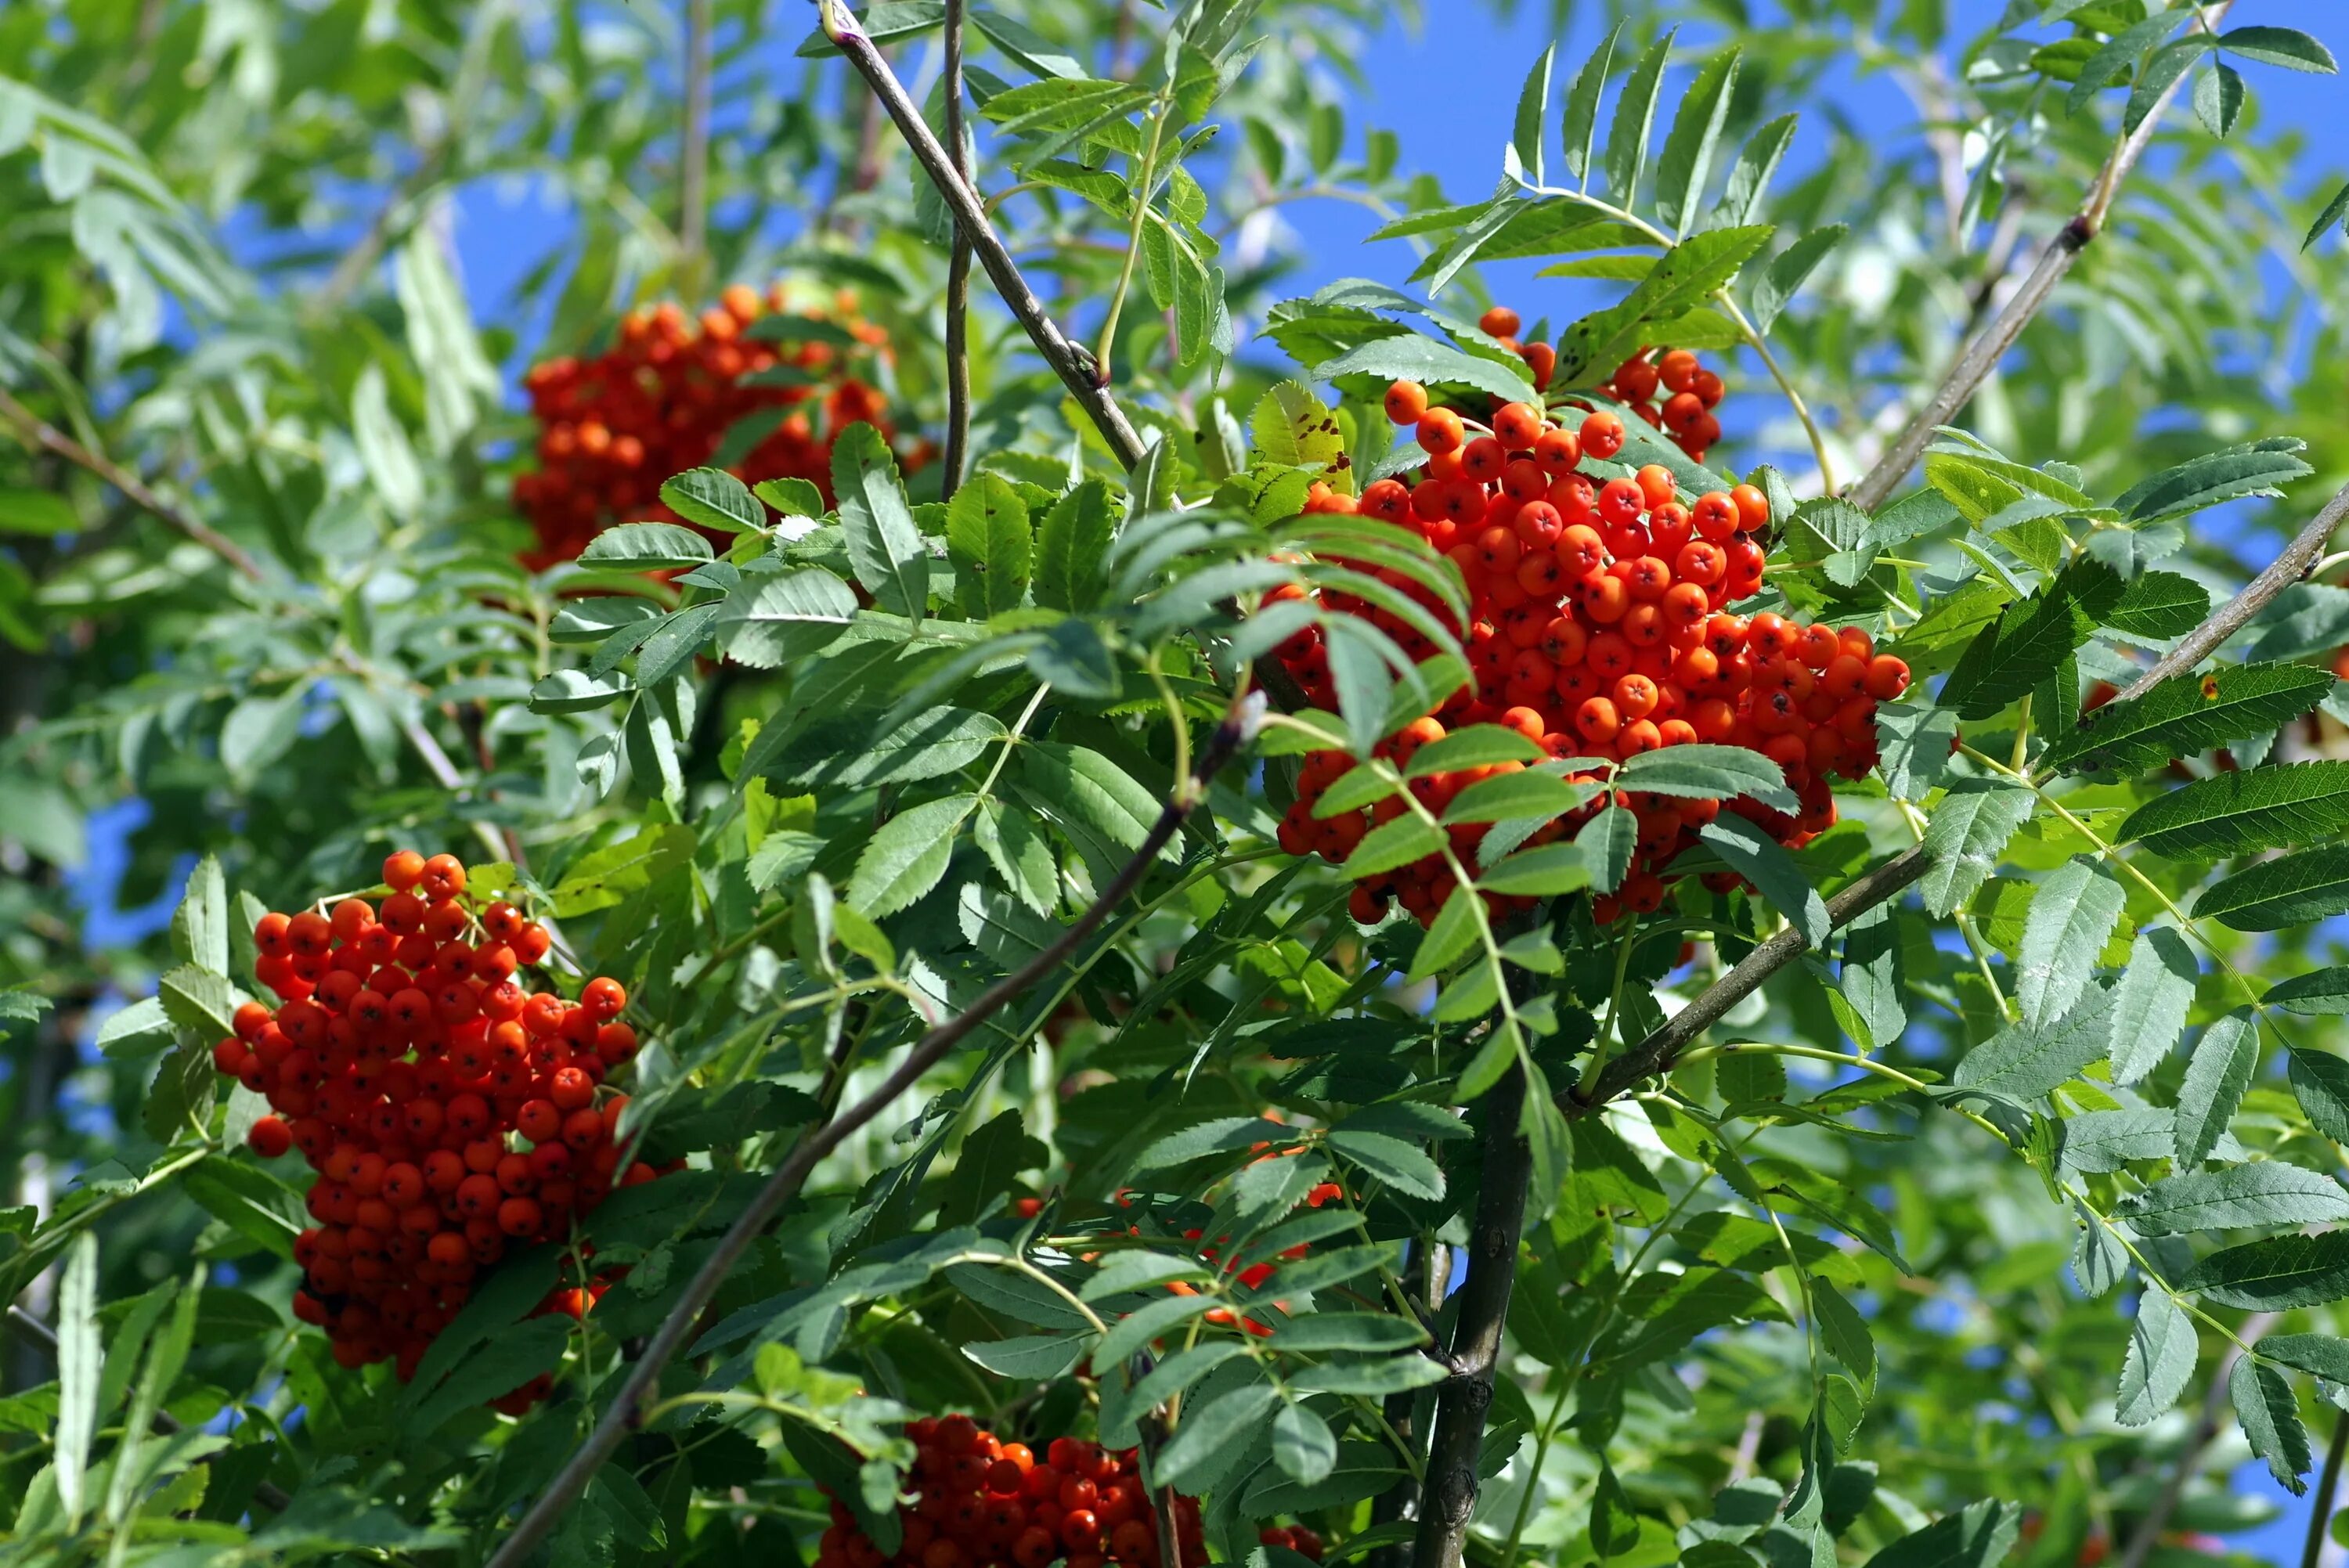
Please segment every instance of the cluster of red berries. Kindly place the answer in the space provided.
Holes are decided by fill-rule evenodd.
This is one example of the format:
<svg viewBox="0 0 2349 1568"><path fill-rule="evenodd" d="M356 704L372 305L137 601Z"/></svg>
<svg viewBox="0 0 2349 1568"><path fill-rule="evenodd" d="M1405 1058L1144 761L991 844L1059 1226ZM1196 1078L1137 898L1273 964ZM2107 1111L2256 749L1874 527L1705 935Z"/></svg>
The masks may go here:
<svg viewBox="0 0 2349 1568"><path fill-rule="evenodd" d="M1724 397L1725 385L1720 376L1703 366L1692 350L1671 349L1652 356L1645 350L1625 361L1598 390L1603 396L1628 406L1650 426L1661 428L1693 460L1702 462L1708 449L1721 438L1721 425L1713 411Z"/></svg>
<svg viewBox="0 0 2349 1568"><path fill-rule="evenodd" d="M772 428L730 471L749 483L782 477L807 480L831 497L831 450L838 432L857 422L872 423L888 433L881 393L851 374L838 346L823 341L765 341L750 331L763 315L784 312L787 295L779 284L765 300L748 285L734 284L695 322L671 303L626 316L615 346L591 360L563 356L535 365L524 379L540 430L537 470L516 477L512 496L539 539L523 562L534 570L576 556L595 534L617 522L681 520L659 500L659 487L671 476L709 464L739 422L759 416L772 416ZM828 314L864 346L885 348L887 335L878 325L856 317L853 299L843 293ZM788 384L766 374L781 368L803 372Z"/></svg>
<svg viewBox="0 0 2349 1568"><path fill-rule="evenodd" d="M1071 1568L1205 1568L1207 1557L1195 1500L1176 1497L1175 1524L1181 1563L1164 1562L1156 1511L1139 1474L1136 1450L1116 1450L1067 1437L1052 1439L1040 1461L1025 1444L1000 1440L963 1414L912 1421L905 1429L918 1454L911 1480L919 1499L900 1510L904 1540L895 1554L885 1554L857 1528L851 1511L834 1499L832 1523L821 1539L815 1568L1040 1568L1064 1559Z"/></svg>
<svg viewBox="0 0 2349 1568"><path fill-rule="evenodd" d="M1770 507L1761 490L1744 484L1683 500L1671 470L1656 464L1601 482L1580 469L1584 458L1609 460L1623 449L1624 426L1611 412L1589 412L1569 428L1539 402L1504 404L1481 426L1450 407L1431 407L1424 387L1399 380L1384 397L1390 418L1414 430L1429 459L1413 483L1382 479L1352 499L1317 486L1308 509L1374 517L1415 532L1458 565L1470 596L1469 624L1459 628L1474 679L1376 748L1398 764L1460 726L1493 722L1517 730L1557 758L1622 759L1663 747L1697 741L1753 748L1780 766L1801 803L1789 816L1744 796L1729 802L1618 793L1640 823L1632 868L1619 889L1592 901L1599 921L1659 907L1667 891L1662 871L1725 808L1796 847L1837 820L1829 779L1861 776L1878 762L1876 706L1904 692L1910 674L1902 660L1877 654L1866 630L1801 624L1767 611L1744 617L1728 609L1762 587ZM1313 808L1352 760L1336 751L1310 755L1278 837L1285 851L1343 861L1371 828L1409 810L1400 798L1322 819ZM1356 887L1351 913L1366 924L1383 917L1391 895L1425 924L1441 910L1455 883L1440 853ZM1335 706L1326 646L1310 625L1281 644L1278 655L1304 694L1321 706ZM1435 645L1406 618L1353 594L1321 590L1323 608L1364 617L1422 661ZM1411 792L1439 815L1467 785L1521 766L1508 763L1415 778ZM1379 568L1379 578L1440 617L1440 601L1405 573ZM1534 834L1537 845L1568 834L1609 803L1604 795ZM1454 850L1471 865L1487 827L1467 823L1449 829ZM1292 583L1268 597L1302 598L1309 591ZM1503 913L1531 901L1493 899Z"/></svg>
<svg viewBox="0 0 2349 1568"><path fill-rule="evenodd" d="M356 896L295 914L266 913L255 925L256 973L282 1004L243 1003L212 1054L216 1068L267 1099L274 1113L255 1119L248 1141L265 1159L298 1148L316 1173L305 1201L314 1222L294 1244L305 1280L293 1303L297 1318L327 1330L336 1360L347 1367L391 1358L402 1378L467 1298L476 1274L512 1246L558 1236L617 1185L651 1180L657 1172L640 1162L623 1168L615 1133L625 1099L604 1088L605 1077L636 1053L622 986L605 976L588 981L577 1003L525 989L515 975L548 954L549 934L508 903L466 899L466 871L454 857L400 851L386 860L380 906ZM542 1310L584 1311L598 1286L554 1292ZM544 1390L528 1387L500 1406L525 1406Z"/></svg>

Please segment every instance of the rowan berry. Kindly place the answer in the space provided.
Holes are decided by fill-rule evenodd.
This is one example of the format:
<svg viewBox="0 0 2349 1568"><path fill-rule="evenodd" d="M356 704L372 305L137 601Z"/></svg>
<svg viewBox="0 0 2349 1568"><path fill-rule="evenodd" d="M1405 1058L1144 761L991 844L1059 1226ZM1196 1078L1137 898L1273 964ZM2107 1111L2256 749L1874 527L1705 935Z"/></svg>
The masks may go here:
<svg viewBox="0 0 2349 1568"><path fill-rule="evenodd" d="M1609 413L1599 411L1587 416L1579 428L1578 441L1584 454L1603 461L1612 459L1624 444L1625 433L1620 419Z"/></svg>
<svg viewBox="0 0 2349 1568"><path fill-rule="evenodd" d="M1485 312L1479 322L1480 328L1488 335L1499 338L1515 338L1522 328L1522 318L1516 311L1508 307L1496 305Z"/></svg>
<svg viewBox="0 0 2349 1568"><path fill-rule="evenodd" d="M255 1119L247 1134L248 1145L264 1159L277 1159L289 1151L294 1142L292 1132L285 1121L275 1116L264 1115Z"/></svg>
<svg viewBox="0 0 2349 1568"><path fill-rule="evenodd" d="M1464 427L1460 416L1451 408L1432 408L1417 421L1415 435L1421 448L1431 454L1439 456L1459 450L1466 441Z"/></svg>
<svg viewBox="0 0 2349 1568"><path fill-rule="evenodd" d="M1389 387L1384 397L1385 412L1392 422L1399 426L1416 426L1424 418L1430 407L1425 387L1413 380L1398 380Z"/></svg>

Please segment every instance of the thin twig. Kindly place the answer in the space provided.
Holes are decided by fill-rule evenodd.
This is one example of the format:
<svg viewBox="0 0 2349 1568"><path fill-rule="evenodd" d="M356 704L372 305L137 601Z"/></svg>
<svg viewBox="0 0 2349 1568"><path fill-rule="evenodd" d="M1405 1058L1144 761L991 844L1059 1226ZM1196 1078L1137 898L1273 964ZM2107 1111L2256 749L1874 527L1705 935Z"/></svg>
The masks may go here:
<svg viewBox="0 0 2349 1568"><path fill-rule="evenodd" d="M2243 1352L2240 1346L2230 1346L2212 1375L2199 1416L2160 1491L2147 1508L2113 1568L2143 1568L2220 1429L2231 1371ZM2242 1345L2255 1344L2280 1317L2276 1313L2263 1311L2245 1320L2237 1335Z"/></svg>
<svg viewBox="0 0 2349 1568"><path fill-rule="evenodd" d="M1527 1087L1521 1065L1513 1065L1483 1100L1478 1197L1450 1355L1451 1375L1439 1390L1413 1558L1413 1568L1460 1568L1478 1490L1477 1465L1511 1295L1531 1168L1530 1148L1519 1127Z"/></svg>
<svg viewBox="0 0 2349 1568"><path fill-rule="evenodd" d="M706 282L709 183L713 65L713 0L686 0L684 51L685 83L679 177L678 270L681 292L688 301L698 297Z"/></svg>
<svg viewBox="0 0 2349 1568"><path fill-rule="evenodd" d="M1129 470L1140 463L1146 448L1109 388L1098 384L1091 356L1071 343L1046 311L984 214L977 193L959 175L955 161L929 127L885 60L840 0L820 0L824 32L866 80L924 170L939 191L998 292L1045 359L1096 428L1117 461Z"/></svg>
<svg viewBox="0 0 2349 1568"><path fill-rule="evenodd" d="M2251 581L2238 594L2122 691L2116 700L2133 700L2160 682L2192 668L2252 619L2287 588L2308 575L2335 531L2349 520L2349 486L2342 488L2266 568Z"/></svg>
<svg viewBox="0 0 2349 1568"><path fill-rule="evenodd" d="M945 299L945 339L947 419L944 443L941 499L950 500L961 484L968 462L972 397L968 339L968 313L973 248L960 223L957 224L951 246ZM968 189L977 189L972 152L965 128L963 61L966 0L947 0L944 22L944 62L942 85L946 134L961 183Z"/></svg>
<svg viewBox="0 0 2349 1568"><path fill-rule="evenodd" d="M54 1331L37 1316L22 1307L12 1304L7 1307L6 1317L8 1321L55 1357L60 1348ZM256 1484L254 1494L254 1500L274 1511L283 1512L292 1505L293 1498L282 1489L264 1480ZM167 1436L181 1432L182 1425L166 1410L157 1408L151 1418L151 1424L156 1430Z"/></svg>
<svg viewBox="0 0 2349 1568"><path fill-rule="evenodd" d="M1237 695L1221 723L1132 858L1073 924L1021 967L987 988L963 1014L923 1035L898 1066L868 1096L810 1130L724 1234L640 1355L603 1417L490 1559L486 1568L518 1568L550 1533L594 1475L639 1423L645 1401L671 1359L686 1346L705 1310L766 1226L794 1200L819 1161L883 1112L979 1026L1058 967L1130 895L1206 794L1206 784L1253 734L1261 701Z"/></svg>
<svg viewBox="0 0 2349 1568"><path fill-rule="evenodd" d="M261 566L242 547L189 512L166 500L135 475L45 421L6 390L0 387L0 414L26 444L45 449L74 463L113 486L134 503L212 552L243 575L255 582L264 580Z"/></svg>
<svg viewBox="0 0 2349 1568"><path fill-rule="evenodd" d="M2103 165L2080 209L2050 242L2027 277L1988 328L1969 345L1932 395L1867 475L1856 484L1847 498L1866 511L1878 507L1911 470L1938 428L1949 424L1965 406L2045 304L2082 253L2101 233L2118 190L2151 143L2161 119L2187 78L2182 73L2160 96L2136 129L2122 138ZM2233 0L2220 0L2206 19L2207 26L2224 17Z"/></svg>

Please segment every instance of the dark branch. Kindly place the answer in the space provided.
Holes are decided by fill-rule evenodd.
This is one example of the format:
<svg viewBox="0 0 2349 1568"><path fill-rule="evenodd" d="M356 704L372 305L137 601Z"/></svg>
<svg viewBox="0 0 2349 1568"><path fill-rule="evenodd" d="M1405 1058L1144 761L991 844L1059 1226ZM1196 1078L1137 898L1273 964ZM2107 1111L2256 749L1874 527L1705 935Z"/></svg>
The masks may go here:
<svg viewBox="0 0 2349 1568"><path fill-rule="evenodd" d="M957 223L950 253L945 300L945 340L947 418L943 453L942 499L950 500L960 485L968 464L971 414L971 383L968 334L973 245ZM975 190L976 177L965 122L963 64L966 0L947 0L944 26L944 62L941 91L945 105L945 130L962 185Z"/></svg>
<svg viewBox="0 0 2349 1568"><path fill-rule="evenodd" d="M1039 351L1091 420L1120 464L1130 469L1141 461L1145 447L1115 398L1098 381L1091 356L1071 342L1047 313L989 222L976 194L870 38L862 32L842 0L820 0L824 32L863 76L955 217L958 229L1000 295Z"/></svg>
<svg viewBox="0 0 2349 1568"><path fill-rule="evenodd" d="M1439 1388L1413 1558L1413 1568L1460 1568L1479 1486L1476 1470L1511 1295L1531 1171L1530 1149L1519 1128L1527 1085L1521 1067L1513 1066L1484 1099L1478 1197L1450 1352L1453 1374Z"/></svg>

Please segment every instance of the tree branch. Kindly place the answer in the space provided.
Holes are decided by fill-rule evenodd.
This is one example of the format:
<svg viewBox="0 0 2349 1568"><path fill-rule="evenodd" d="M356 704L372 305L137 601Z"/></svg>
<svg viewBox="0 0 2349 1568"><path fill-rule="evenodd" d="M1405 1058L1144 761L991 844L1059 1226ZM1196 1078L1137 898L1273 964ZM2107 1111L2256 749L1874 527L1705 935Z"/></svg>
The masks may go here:
<svg viewBox="0 0 2349 1568"><path fill-rule="evenodd" d="M1564 1105L1570 1118L1588 1114L1645 1078L1669 1068L1679 1052L1780 969L1795 961L1807 948L1801 934L1790 925L1762 943L1729 971L1659 1028L1604 1070L1588 1094L1570 1093ZM1931 858L1918 845L1865 873L1826 902L1832 924L1839 927L1900 893L1928 870Z"/></svg>
<svg viewBox="0 0 2349 1568"><path fill-rule="evenodd" d="M944 443L941 499L950 500L960 485L968 464L971 414L971 381L968 332L973 246L958 222L952 243L945 295L945 339L947 419ZM965 189L975 189L975 170L965 124L963 62L966 0L946 0L942 91L945 106L945 127L958 177Z"/></svg>
<svg viewBox="0 0 2349 1568"><path fill-rule="evenodd" d="M1912 469L1937 428L1954 419L2041 310L2083 252L2102 232L2116 193L2150 144L2160 120L2187 78L2182 73L2159 97L2135 130L2126 134L2106 159L2080 209L2049 243L2030 273L1989 327L1964 350L1937 388L1870 471L1849 491L1847 499L1868 511L1878 507ZM2234 0L2220 0L2203 25L2211 26L2223 17Z"/></svg>
<svg viewBox="0 0 2349 1568"><path fill-rule="evenodd" d="M1519 1128L1527 1087L1521 1066L1513 1066L1485 1098L1478 1197L1451 1349L1452 1376L1440 1387L1413 1557L1413 1568L1460 1568L1479 1486L1476 1469L1510 1298L1531 1171L1530 1150Z"/></svg>
<svg viewBox="0 0 2349 1568"><path fill-rule="evenodd" d="M492 1556L485 1568L520 1568L641 1418L641 1410L667 1366L694 1334L703 1313L760 1234L794 1200L820 1161L883 1112L984 1022L1060 966L1135 888L1206 794L1206 784L1253 735L1261 700L1237 694L1220 724L1131 859L1073 924L1025 965L989 986L964 1013L923 1035L898 1066L867 1096L806 1132L722 1237L641 1354L595 1427Z"/></svg>
<svg viewBox="0 0 2349 1568"><path fill-rule="evenodd" d="M2349 520L2349 486L2343 487L2298 533L2275 560L2223 606L2121 692L2116 700L2133 700L2160 682L2192 668L2251 621L2288 587L2304 578L2323 552L2333 532Z"/></svg>
<svg viewBox="0 0 2349 1568"><path fill-rule="evenodd" d="M2310 1521L2300 1568L2318 1568L2334 1507L2344 1459L2349 1453L2349 1409L2338 1412L2318 1488L2313 1501Z"/></svg>
<svg viewBox="0 0 2349 1568"><path fill-rule="evenodd" d="M696 300L706 284L709 181L713 62L713 0L686 0L684 49L684 98L679 174L678 268L681 292L688 301Z"/></svg>
<svg viewBox="0 0 2349 1568"><path fill-rule="evenodd" d="M5 388L0 388L0 414L26 445L42 448L78 465L114 487L135 504L210 550L245 577L257 583L264 579L261 566L241 546L189 512L166 500L134 474L38 418Z"/></svg>
<svg viewBox="0 0 2349 1568"><path fill-rule="evenodd" d="M934 134L871 39L862 31L842 0L820 0L823 29L867 82L908 145L916 160L940 193L996 289L1037 348L1086 414L1121 465L1130 469L1140 462L1145 447L1109 388L1098 384L1092 357L1071 343L1047 313L988 222L974 190L961 176L954 160Z"/></svg>

